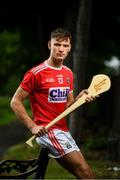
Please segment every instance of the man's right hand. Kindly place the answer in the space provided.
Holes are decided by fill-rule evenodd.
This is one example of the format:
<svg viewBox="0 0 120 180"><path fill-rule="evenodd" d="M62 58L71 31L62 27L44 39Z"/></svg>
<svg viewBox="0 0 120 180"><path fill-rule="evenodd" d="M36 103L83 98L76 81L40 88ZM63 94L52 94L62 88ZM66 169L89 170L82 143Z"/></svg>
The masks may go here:
<svg viewBox="0 0 120 180"><path fill-rule="evenodd" d="M30 130L32 133L33 134L36 136L41 136L45 135L48 131L44 126L33 125L35 126L30 129Z"/></svg>

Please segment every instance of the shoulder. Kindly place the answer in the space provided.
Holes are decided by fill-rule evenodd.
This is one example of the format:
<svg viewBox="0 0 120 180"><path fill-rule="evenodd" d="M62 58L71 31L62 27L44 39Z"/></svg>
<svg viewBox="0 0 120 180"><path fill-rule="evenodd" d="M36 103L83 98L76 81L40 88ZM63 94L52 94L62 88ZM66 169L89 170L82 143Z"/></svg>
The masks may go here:
<svg viewBox="0 0 120 180"><path fill-rule="evenodd" d="M72 74L73 74L72 70L68 67L64 65L63 64L63 69L71 73Z"/></svg>
<svg viewBox="0 0 120 180"><path fill-rule="evenodd" d="M25 78L30 79L35 79L39 77L41 71L42 71L48 67L46 66L45 62L42 63L38 65L33 67L27 71L24 75L24 79L27 79Z"/></svg>
<svg viewBox="0 0 120 180"><path fill-rule="evenodd" d="M40 74L39 73L47 68L47 66L45 62L44 62L40 64L36 66L35 66L28 71L34 75Z"/></svg>

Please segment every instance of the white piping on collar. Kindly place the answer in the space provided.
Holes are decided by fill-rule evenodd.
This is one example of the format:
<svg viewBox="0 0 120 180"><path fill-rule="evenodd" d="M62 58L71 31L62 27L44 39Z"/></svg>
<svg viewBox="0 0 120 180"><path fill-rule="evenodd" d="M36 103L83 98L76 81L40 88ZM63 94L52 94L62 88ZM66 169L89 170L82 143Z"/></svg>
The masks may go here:
<svg viewBox="0 0 120 180"><path fill-rule="evenodd" d="M63 66L63 65L60 67L59 68L55 67L49 65L45 59L45 62L46 66L52 69L57 70L61 70Z"/></svg>

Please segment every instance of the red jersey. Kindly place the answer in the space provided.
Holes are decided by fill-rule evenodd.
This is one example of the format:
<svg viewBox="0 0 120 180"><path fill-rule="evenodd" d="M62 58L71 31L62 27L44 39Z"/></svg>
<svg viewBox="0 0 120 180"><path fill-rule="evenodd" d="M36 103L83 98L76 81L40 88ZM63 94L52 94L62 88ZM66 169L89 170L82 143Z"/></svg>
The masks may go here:
<svg viewBox="0 0 120 180"><path fill-rule="evenodd" d="M61 68L55 68L51 66L48 65L46 61L44 61L44 62L28 71L25 75L20 85L20 87L29 92L29 96L32 109L33 113L34 121L36 124L45 126L59 115L64 111L66 107L67 97L69 93L73 90L73 74L71 70L67 67L63 65L62 66ZM66 131L68 130L67 124L65 120L65 118L63 118L50 128L53 129L54 128L60 129Z"/></svg>

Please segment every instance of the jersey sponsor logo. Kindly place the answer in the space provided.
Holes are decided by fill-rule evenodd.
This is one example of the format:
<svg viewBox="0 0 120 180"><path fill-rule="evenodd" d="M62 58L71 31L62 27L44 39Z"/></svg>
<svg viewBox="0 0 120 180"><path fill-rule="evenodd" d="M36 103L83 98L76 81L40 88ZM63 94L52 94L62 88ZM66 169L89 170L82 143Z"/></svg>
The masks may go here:
<svg viewBox="0 0 120 180"><path fill-rule="evenodd" d="M48 102L52 102L56 103L65 102L67 101L67 97L70 90L70 88L68 87L55 87L53 88L49 88L48 101Z"/></svg>

